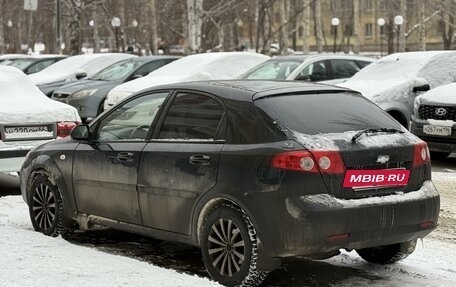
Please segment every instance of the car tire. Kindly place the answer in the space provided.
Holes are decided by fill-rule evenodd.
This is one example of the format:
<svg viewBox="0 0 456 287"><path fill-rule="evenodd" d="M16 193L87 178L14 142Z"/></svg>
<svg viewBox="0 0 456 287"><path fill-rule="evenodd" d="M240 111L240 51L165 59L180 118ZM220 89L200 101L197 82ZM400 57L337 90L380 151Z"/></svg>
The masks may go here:
<svg viewBox="0 0 456 287"><path fill-rule="evenodd" d="M56 237L60 235L64 238L70 237L73 232L73 228L66 227L63 220L64 208L61 195L58 187L51 182L46 174L40 174L33 178L29 189L28 196L29 213L34 230L49 236Z"/></svg>
<svg viewBox="0 0 456 287"><path fill-rule="evenodd" d="M358 249L356 251L359 255L363 259L368 262L373 263L386 265L387 264L391 264L404 259L408 256L414 252L416 245L416 240L400 243L370 248Z"/></svg>
<svg viewBox="0 0 456 287"><path fill-rule="evenodd" d="M201 244L203 260L209 275L216 281L225 286L257 286L267 277L267 272L258 271L256 267L257 261L257 239L254 227L247 215L232 205L223 205L215 209L206 219L202 233L202 244Z"/></svg>
<svg viewBox="0 0 456 287"><path fill-rule="evenodd" d="M431 151L430 153L431 157L431 161L432 159L439 160L443 160L447 158L451 153L447 152L439 152Z"/></svg>

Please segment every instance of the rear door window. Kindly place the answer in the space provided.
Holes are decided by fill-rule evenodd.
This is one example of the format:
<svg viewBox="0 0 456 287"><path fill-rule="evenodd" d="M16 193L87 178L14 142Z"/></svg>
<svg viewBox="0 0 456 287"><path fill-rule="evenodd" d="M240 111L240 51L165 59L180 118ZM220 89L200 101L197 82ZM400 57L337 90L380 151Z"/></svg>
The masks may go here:
<svg viewBox="0 0 456 287"><path fill-rule="evenodd" d="M221 103L213 98L205 95L190 93L178 93L168 111L165 118L160 132L158 137L159 139L194 140L215 140L224 112Z"/></svg>
<svg viewBox="0 0 456 287"><path fill-rule="evenodd" d="M348 93L337 93L335 94L295 95L280 96L261 98L255 101L255 105L264 112L262 115L268 123L278 125L281 129L285 129L311 135L315 135L321 133L340 133L350 131L355 131L370 128L392 128L401 130L400 124L390 117L380 108L371 102L359 95Z"/></svg>
<svg viewBox="0 0 456 287"><path fill-rule="evenodd" d="M333 76L334 79L349 78L359 71L360 67L357 65L355 61L351 60L337 59L332 59L334 60L329 60L331 64L332 68Z"/></svg>

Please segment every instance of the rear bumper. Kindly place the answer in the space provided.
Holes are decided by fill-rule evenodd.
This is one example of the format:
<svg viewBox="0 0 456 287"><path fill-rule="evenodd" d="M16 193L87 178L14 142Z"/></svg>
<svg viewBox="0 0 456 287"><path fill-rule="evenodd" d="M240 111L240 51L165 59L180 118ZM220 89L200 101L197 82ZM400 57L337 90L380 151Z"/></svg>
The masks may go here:
<svg viewBox="0 0 456 287"><path fill-rule="evenodd" d="M442 136L430 135L423 133L423 126L429 124L427 120L418 119L414 116L412 116L412 121L411 132L419 137L426 142L427 142L428 146L431 151L446 152L456 152L456 127L452 126L452 135L448 136Z"/></svg>
<svg viewBox="0 0 456 287"><path fill-rule="evenodd" d="M286 198L284 209L275 211L268 209L269 218L257 220L257 230L260 241L260 251L269 258L279 258L297 256L308 256L329 253L341 249L355 249L386 245L413 240L424 237L436 227L440 208L440 200L438 192L431 181L426 181L419 190L401 194L352 200L343 200L335 198L327 194L311 195L302 196L297 198ZM257 199L257 207L261 200Z"/></svg>

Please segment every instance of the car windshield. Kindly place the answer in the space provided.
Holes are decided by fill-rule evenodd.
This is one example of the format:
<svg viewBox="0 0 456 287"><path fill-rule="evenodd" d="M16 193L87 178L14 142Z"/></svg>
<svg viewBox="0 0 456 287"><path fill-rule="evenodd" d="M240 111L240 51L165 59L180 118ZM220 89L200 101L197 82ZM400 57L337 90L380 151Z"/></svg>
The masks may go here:
<svg viewBox="0 0 456 287"><path fill-rule="evenodd" d="M128 76L139 64L138 62L134 62L129 60L128 61L124 61L117 63L114 64L104 69L97 74L92 78L90 78L94 80L111 81L115 81L120 80Z"/></svg>
<svg viewBox="0 0 456 287"><path fill-rule="evenodd" d="M271 60L265 62L254 68L242 76L242 78L247 79L253 79L274 80L283 80L287 78L293 70L294 70L303 62L294 60Z"/></svg>
<svg viewBox="0 0 456 287"><path fill-rule="evenodd" d="M10 65L8 66L12 66L17 68L21 70L23 70L29 66L31 64L37 61L36 59L17 59L8 64Z"/></svg>
<svg viewBox="0 0 456 287"><path fill-rule="evenodd" d="M286 129L310 135L314 135L322 133L340 133L371 128L385 128L401 130L401 126L376 105L361 96L350 93L339 93L335 94L298 95L267 97L255 101L255 105L259 108L266 114L265 118L266 120L279 125L282 129Z"/></svg>

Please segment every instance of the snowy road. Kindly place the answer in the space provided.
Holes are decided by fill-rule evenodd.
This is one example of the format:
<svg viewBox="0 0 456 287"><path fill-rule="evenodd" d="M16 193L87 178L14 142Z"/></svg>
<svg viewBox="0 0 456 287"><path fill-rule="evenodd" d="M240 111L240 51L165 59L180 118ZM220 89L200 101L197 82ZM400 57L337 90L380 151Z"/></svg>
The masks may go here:
<svg viewBox="0 0 456 287"><path fill-rule="evenodd" d="M199 249L181 244L160 241L113 230L95 230L77 234L68 242L60 238L49 238L33 232L27 213L27 208L19 196L8 196L0 198L0 286L216 286L216 284L203 277L207 277L200 255ZM407 286L456 286L456 159L448 159L444 162L435 162L433 166L433 179L441 194L441 215L438 229L418 244L416 251L402 262L389 266L381 266L364 262L353 252L344 252L339 256L323 261L317 261L301 259L287 260L280 268L269 275L263 286Z"/></svg>

